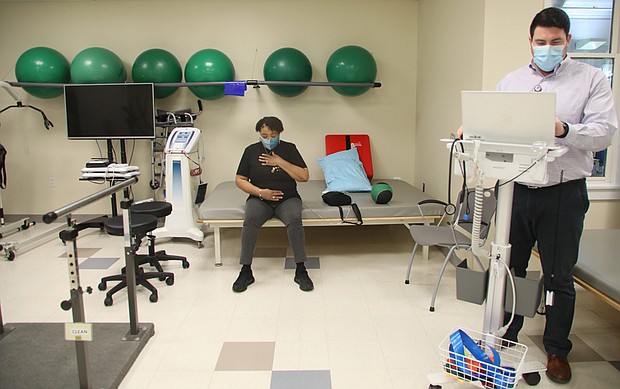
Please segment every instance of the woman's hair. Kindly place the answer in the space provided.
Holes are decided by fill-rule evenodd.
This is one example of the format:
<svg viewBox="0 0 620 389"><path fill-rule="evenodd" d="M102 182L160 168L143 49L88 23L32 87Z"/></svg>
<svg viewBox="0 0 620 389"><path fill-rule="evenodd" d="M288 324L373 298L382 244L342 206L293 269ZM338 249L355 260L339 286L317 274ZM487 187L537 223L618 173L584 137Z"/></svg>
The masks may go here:
<svg viewBox="0 0 620 389"><path fill-rule="evenodd" d="M530 28L530 37L533 37L536 27L556 27L561 29L565 32L568 37L570 29L570 18L562 9L553 7L549 7L544 9L537 14L532 21Z"/></svg>
<svg viewBox="0 0 620 389"><path fill-rule="evenodd" d="M262 127L265 126L269 127L272 131L276 131L279 133L283 132L284 130L283 124L282 124L281 120L276 117L271 116L265 117L264 117L259 120L256 124L255 128L258 133Z"/></svg>

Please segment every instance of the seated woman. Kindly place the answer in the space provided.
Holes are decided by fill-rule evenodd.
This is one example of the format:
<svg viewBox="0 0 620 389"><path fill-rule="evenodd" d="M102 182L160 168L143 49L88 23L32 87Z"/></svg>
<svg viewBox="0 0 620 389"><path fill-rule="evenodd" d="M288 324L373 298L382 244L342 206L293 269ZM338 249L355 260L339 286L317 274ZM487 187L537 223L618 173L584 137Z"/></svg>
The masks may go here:
<svg viewBox="0 0 620 389"><path fill-rule="evenodd" d="M307 272L305 265L307 258L305 247L305 237L301 218L302 202L295 182L306 182L309 178L309 171L296 146L292 143L280 140L280 135L284 130L282 122L277 117L264 117L257 122L255 129L259 134L259 142L250 145L245 149L237 170L235 182L238 188L249 194L245 207L244 221L241 236L241 248L240 263L242 267L238 277L231 288L236 292L243 292L255 281L251 268L258 232L261 226L272 217L276 217L284 223L297 266L294 279L302 291L311 291L314 286Z"/></svg>

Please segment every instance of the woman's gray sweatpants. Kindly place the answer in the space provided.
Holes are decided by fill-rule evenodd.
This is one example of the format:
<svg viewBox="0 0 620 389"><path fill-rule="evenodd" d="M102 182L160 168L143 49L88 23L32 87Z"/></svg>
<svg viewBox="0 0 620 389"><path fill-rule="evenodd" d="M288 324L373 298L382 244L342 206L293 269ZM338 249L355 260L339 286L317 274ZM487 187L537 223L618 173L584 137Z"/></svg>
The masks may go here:
<svg viewBox="0 0 620 389"><path fill-rule="evenodd" d="M271 218L275 217L283 222L287 229L287 234L296 263L305 262L307 259L305 248L305 236L301 218L302 202L299 198L290 198L282 202L273 209L269 204L254 197L250 197L246 202L244 220L241 236L241 246L240 265L251 265L257 240L258 232L262 225Z"/></svg>

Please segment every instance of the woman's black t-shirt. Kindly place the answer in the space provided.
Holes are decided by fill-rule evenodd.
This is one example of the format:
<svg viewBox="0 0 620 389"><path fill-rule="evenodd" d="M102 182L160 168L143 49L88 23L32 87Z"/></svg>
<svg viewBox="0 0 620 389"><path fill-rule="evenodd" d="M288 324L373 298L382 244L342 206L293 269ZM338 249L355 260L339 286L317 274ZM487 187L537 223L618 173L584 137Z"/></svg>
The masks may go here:
<svg viewBox="0 0 620 389"><path fill-rule="evenodd" d="M241 176L248 177L250 182L260 188L265 188L283 191L283 197L278 203L290 198L300 198L297 189L296 181L292 178L282 169L278 167L268 166L262 165L258 158L262 153L271 153L264 148L261 142L257 142L246 147L243 154L237 170L236 174ZM305 168L308 167L294 144L281 140L273 151L285 160L299 167ZM249 197L257 197L251 195Z"/></svg>

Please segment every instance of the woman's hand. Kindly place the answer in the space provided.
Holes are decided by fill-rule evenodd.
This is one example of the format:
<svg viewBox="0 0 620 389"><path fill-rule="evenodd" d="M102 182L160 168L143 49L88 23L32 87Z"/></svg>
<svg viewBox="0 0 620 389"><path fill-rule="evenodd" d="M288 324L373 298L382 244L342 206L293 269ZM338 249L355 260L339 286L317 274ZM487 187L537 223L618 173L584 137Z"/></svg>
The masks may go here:
<svg viewBox="0 0 620 389"><path fill-rule="evenodd" d="M272 155L264 153L259 156L259 160L263 166L279 166L283 160L282 159L281 157L274 153Z"/></svg>
<svg viewBox="0 0 620 389"><path fill-rule="evenodd" d="M273 166L272 172L279 170L275 168L279 168L284 170L290 177L296 181L300 182L304 182L308 181L309 177L309 173L307 168L303 168L293 164L284 159L278 155L274 152L275 153L269 154L264 153L259 156L259 162L264 166Z"/></svg>
<svg viewBox="0 0 620 389"><path fill-rule="evenodd" d="M283 197L284 193L282 191L276 190L267 189L263 188L262 190L261 188L261 195L263 200L272 201L280 201Z"/></svg>
<svg viewBox="0 0 620 389"><path fill-rule="evenodd" d="M284 193L279 190L274 190L266 188L260 188L252 184L246 176L236 175L235 181L238 188L251 195L258 197L262 200L271 201L278 201L282 200Z"/></svg>

